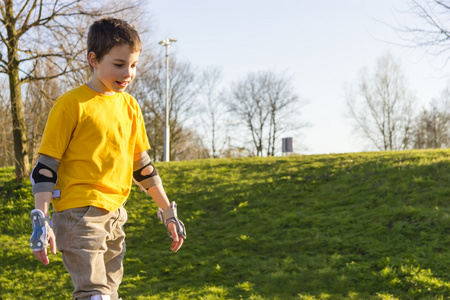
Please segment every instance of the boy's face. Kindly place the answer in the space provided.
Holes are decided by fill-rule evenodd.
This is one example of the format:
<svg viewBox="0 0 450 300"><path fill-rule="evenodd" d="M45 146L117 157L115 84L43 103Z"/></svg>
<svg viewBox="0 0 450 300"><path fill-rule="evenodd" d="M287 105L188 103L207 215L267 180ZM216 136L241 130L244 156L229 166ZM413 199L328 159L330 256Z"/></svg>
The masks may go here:
<svg viewBox="0 0 450 300"><path fill-rule="evenodd" d="M98 62L93 51L89 55L89 61L94 70L93 76L88 86L97 92L107 95L113 95L119 92L123 92L130 83L135 78L138 60L140 52L132 52L130 47L127 45L119 45L114 47Z"/></svg>

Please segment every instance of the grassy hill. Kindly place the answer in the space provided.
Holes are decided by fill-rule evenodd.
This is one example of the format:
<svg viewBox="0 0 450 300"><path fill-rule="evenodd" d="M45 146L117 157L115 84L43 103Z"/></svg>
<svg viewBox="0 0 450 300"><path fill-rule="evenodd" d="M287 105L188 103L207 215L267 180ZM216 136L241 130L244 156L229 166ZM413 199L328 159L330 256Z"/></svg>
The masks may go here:
<svg viewBox="0 0 450 300"><path fill-rule="evenodd" d="M263 158L225 159L162 163L156 164L170 198L178 203L180 217L186 225L188 238L178 254L169 252L170 241L163 226L156 218L156 206L135 188L126 205L129 215L127 226L127 254L124 262L125 276L120 292L123 299L444 299L450 298L450 150L431 150L427 151L388 152ZM29 184L17 185L13 179L13 169L7 168L0 171L0 299L70 299L71 283L58 253L47 268L36 261L28 248L30 229L29 212L33 206Z"/></svg>

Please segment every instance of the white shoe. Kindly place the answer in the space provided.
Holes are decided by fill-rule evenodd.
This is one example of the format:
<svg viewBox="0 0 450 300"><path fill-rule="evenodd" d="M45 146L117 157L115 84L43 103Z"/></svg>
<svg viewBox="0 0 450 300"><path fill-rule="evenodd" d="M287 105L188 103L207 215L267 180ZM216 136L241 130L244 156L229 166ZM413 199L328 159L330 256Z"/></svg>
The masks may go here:
<svg viewBox="0 0 450 300"><path fill-rule="evenodd" d="M110 300L110 296L108 295L93 295L95 296L91 296L91 300Z"/></svg>

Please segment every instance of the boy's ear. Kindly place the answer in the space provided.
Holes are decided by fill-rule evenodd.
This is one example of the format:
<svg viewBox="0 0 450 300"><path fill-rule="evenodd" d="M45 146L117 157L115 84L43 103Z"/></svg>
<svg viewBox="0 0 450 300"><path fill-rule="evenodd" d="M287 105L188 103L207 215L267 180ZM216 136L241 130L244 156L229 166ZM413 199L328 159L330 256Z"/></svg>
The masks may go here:
<svg viewBox="0 0 450 300"><path fill-rule="evenodd" d="M95 53L91 51L88 55L88 60L90 65L95 69L97 69L98 62L96 57Z"/></svg>

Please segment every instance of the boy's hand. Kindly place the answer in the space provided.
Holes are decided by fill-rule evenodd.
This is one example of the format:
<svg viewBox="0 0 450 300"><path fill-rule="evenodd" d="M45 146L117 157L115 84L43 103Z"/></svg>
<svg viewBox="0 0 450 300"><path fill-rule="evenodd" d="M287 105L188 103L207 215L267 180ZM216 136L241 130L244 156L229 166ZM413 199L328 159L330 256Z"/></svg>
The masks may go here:
<svg viewBox="0 0 450 300"><path fill-rule="evenodd" d="M173 240L172 244L170 249L176 252L180 249L183 243L186 238L186 230L184 224L178 219L177 212L177 206L175 202L172 202L168 208L164 210L161 207L157 212L158 218L163 222L168 230L168 234Z"/></svg>
<svg viewBox="0 0 450 300"><path fill-rule="evenodd" d="M49 264L49 260L47 252L47 248L42 249L44 250L38 251L33 251L34 254L37 259L41 261L44 265L48 265ZM48 242L49 240L50 249L52 254L56 254L56 248L55 237L53 231L54 230L49 230L48 235Z"/></svg>
<svg viewBox="0 0 450 300"><path fill-rule="evenodd" d="M176 253L181 247L183 245L184 239L185 238L179 237L179 236L177 232L177 227L175 223L171 222L167 225L167 226L173 240L172 244L170 249Z"/></svg>
<svg viewBox="0 0 450 300"><path fill-rule="evenodd" d="M47 254L47 248L50 244L51 252L56 255L56 248L55 237L53 231L51 227L51 222L50 217L45 215L40 209L33 209L31 212L31 221L33 230L32 234L30 238L30 246L33 251L36 258L46 265L48 265L49 262Z"/></svg>

